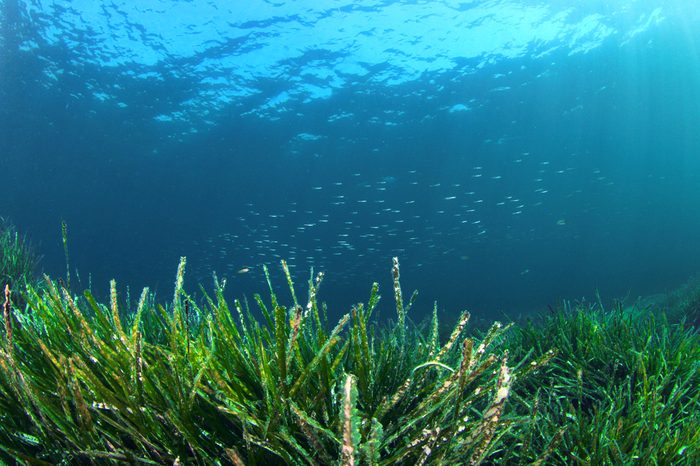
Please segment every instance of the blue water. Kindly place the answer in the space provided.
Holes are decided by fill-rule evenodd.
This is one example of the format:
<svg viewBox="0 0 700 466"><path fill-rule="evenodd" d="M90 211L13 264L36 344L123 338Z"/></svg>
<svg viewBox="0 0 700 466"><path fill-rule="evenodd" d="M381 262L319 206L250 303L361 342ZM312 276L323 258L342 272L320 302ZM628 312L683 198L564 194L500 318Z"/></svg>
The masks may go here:
<svg viewBox="0 0 700 466"><path fill-rule="evenodd" d="M187 285L194 292L199 282L211 290L212 271L228 280L227 291L236 296L265 290L261 264L268 264L281 288L279 260L286 257L299 284L305 283L311 266L327 275L320 293L334 316L346 312L351 304L366 299L373 280L383 289L384 315L391 315L390 258L399 256L405 295L418 288L415 318L431 309L434 299L449 316L465 308L488 318L539 311L564 299L593 299L597 290L605 300L656 293L678 284L700 269L700 13L694 1L302 1L5 1L0 1L0 211L33 239L43 256L42 269L56 278L65 274L60 224L68 222L71 265L79 273L81 286L105 293L112 277L135 298L144 285L156 290L165 300L170 295L179 256L188 256Z"/></svg>

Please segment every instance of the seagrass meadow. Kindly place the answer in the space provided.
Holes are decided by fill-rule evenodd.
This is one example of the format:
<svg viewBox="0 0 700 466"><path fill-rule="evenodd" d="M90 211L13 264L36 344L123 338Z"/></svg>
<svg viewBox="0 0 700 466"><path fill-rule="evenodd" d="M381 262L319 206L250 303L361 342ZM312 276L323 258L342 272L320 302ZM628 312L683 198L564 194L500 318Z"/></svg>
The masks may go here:
<svg viewBox="0 0 700 466"><path fill-rule="evenodd" d="M38 257L27 239L19 233L14 225L8 220L0 217L0 283L22 289L25 284L33 280L38 260Z"/></svg>
<svg viewBox="0 0 700 466"><path fill-rule="evenodd" d="M398 260L392 266L395 317L392 324L381 324L373 317L381 299L378 284L371 285L367 301L353 306L338 322L328 322L326 305L318 299L323 273L311 274L305 288L294 284L286 262L280 263L288 282L278 290L265 269L269 293L228 301L224 298L225 282L217 282L212 292L195 299L185 288L186 259L180 259L172 300L162 304L145 288L135 305L126 300L113 280L108 301L100 304L89 290L79 292L52 278L5 286L2 348L0 352L0 463L36 465L63 464L218 464L249 465L303 464L316 465L473 464L697 464L700 459L699 335L671 311L647 308L564 303L560 308L526 322L493 325L486 331L469 330L469 313L463 312L450 332L437 318L437 305L430 321L415 325L410 317L417 295L403 299Z"/></svg>
<svg viewBox="0 0 700 466"><path fill-rule="evenodd" d="M412 465L700 466L700 11L697 0L332 0L156 0L136 1L0 0L0 465L399 466Z"/></svg>

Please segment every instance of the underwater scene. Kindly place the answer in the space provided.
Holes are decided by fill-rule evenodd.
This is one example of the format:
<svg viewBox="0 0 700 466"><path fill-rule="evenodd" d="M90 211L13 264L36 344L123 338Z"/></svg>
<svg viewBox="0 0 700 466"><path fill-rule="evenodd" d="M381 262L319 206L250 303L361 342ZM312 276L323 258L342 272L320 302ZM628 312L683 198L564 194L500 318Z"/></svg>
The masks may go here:
<svg viewBox="0 0 700 466"><path fill-rule="evenodd" d="M257 0L235 1L191 0L0 0L0 301L3 309L0 348L0 464L334 465L453 464L700 464L700 94L700 10L692 0L548 1L504 0Z"/></svg>

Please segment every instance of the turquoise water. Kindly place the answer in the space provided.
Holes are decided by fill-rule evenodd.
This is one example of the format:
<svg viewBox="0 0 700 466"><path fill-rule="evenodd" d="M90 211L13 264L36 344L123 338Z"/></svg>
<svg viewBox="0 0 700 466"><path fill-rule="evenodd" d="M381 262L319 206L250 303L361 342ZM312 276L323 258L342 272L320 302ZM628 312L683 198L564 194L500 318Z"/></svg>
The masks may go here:
<svg viewBox="0 0 700 466"><path fill-rule="evenodd" d="M72 261L83 285L106 291L109 278L135 289L147 285L169 297L179 256L188 255L188 283L209 285L214 270L235 296L264 290L261 264L269 264L278 278L279 260L286 257L298 282L307 280L310 265L327 275L321 293L335 315L367 297L372 280L381 282L389 316L391 256L400 257L405 294L416 287L421 292L415 313L431 310L433 299L449 314L466 308L489 317L531 312L566 299L634 297L663 291L698 272L700 223L700 17L691 1L551 2L504 1L226 2L186 1L98 2L3 1L0 73L0 167L3 189L0 211L31 236L43 254L42 268L56 277L65 270L59 222L67 220Z"/></svg>

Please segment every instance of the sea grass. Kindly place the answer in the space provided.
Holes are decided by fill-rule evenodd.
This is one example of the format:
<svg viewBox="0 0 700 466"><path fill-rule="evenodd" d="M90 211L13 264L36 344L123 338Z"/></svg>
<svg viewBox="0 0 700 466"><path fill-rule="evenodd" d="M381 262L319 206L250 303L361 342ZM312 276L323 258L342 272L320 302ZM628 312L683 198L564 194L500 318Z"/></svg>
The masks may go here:
<svg viewBox="0 0 700 466"><path fill-rule="evenodd" d="M692 464L698 457L698 348L696 331L653 315L571 305L538 322L515 326L496 323L483 334L468 331L469 312L462 313L449 337L440 341L437 305L432 306L432 319L426 326L412 325L408 313L418 301L403 302L396 259L392 273L397 321L384 323L372 319L380 302L379 285L372 284L368 301L352 306L335 325L329 325L325 305L317 300L324 274L310 275L306 302L299 302L290 268L281 264L290 293L284 300L275 291L269 272L265 268L268 296L255 295L250 308L244 296L230 306L224 296L225 281L215 280L215 290L197 300L186 292L184 257L178 268L172 302L162 304L145 288L132 314L120 303L117 283L111 282L107 304L100 303L89 290L79 296L47 277L41 287L29 283L23 291L27 306L11 308L4 327L4 344L0 351L0 460L25 464L391 464L631 464L642 460L662 464Z"/></svg>

